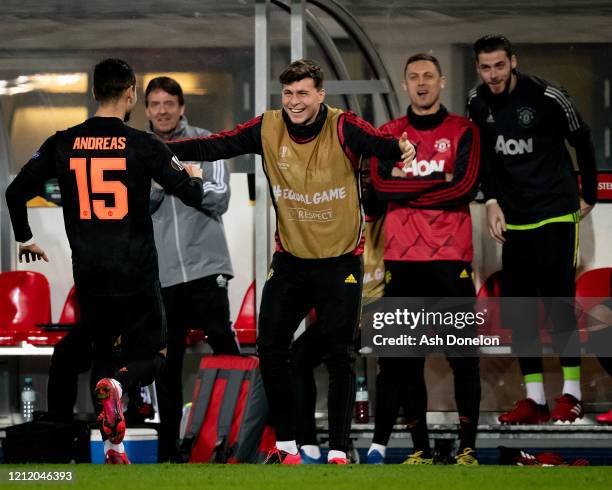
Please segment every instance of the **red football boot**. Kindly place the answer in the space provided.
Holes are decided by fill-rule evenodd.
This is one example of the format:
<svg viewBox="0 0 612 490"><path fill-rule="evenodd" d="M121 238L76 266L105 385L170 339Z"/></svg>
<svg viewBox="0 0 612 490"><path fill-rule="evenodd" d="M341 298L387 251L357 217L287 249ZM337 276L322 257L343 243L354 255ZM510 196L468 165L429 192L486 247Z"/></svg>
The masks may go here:
<svg viewBox="0 0 612 490"><path fill-rule="evenodd" d="M105 453L105 464L131 464L125 452L120 452L110 449Z"/></svg>
<svg viewBox="0 0 612 490"><path fill-rule="evenodd" d="M544 423L550 419L550 413L547 405L540 405L531 399L527 398L516 402L514 406L510 411L500 415L498 419L500 423L505 424L528 424L528 425Z"/></svg>
<svg viewBox="0 0 612 490"><path fill-rule="evenodd" d="M601 414L596 417L597 422L603 424L608 424L612 425L612 410L608 411L608 412Z"/></svg>
<svg viewBox="0 0 612 490"><path fill-rule="evenodd" d="M273 448L268 454L263 464L302 464L300 453L293 455L285 451L281 450L277 448Z"/></svg>
<svg viewBox="0 0 612 490"><path fill-rule="evenodd" d="M556 399L557 403L552 412L551 417L554 422L568 422L572 423L584 416L583 403L572 395L564 394Z"/></svg>
<svg viewBox="0 0 612 490"><path fill-rule="evenodd" d="M110 378L103 378L97 384L95 390L95 395L98 401L102 404L103 410L98 418L102 423L101 429L105 439L110 440L113 444L117 444L121 443L124 437L126 428L121 401L121 398L117 389Z"/></svg>

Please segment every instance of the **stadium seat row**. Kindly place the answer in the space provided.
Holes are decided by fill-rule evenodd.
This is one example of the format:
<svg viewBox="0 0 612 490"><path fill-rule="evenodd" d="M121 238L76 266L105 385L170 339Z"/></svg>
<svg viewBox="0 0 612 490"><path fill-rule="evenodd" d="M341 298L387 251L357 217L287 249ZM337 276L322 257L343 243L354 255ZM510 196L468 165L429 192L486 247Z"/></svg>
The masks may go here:
<svg viewBox="0 0 612 490"><path fill-rule="evenodd" d="M46 277L39 272L27 271L8 271L0 274L0 346L16 346L24 342L38 346L52 346L58 343L67 333L73 325L79 321L79 309L74 287L69 291L58 323L52 323L50 286ZM241 345L251 345L255 343L256 333L255 308L255 282L249 286L244 298L234 327ZM200 341L205 341L205 334L200 330L189 330L186 340L187 345L192 345Z"/></svg>
<svg viewBox="0 0 612 490"><path fill-rule="evenodd" d="M69 291L58 323L53 324L51 318L51 303L49 282L43 274L30 271L12 271L0 273L0 346L14 346L24 342L41 346L52 346L65 336L70 326L79 321L79 310L75 295L74 287ZM594 306L589 303L589 298L611 297L610 278L612 274L612 266L586 271L578 277L576 283L576 297L583 313L578 319L581 330L582 341L586 342L586 330L583 324L589 310ZM252 282L245 294L236 320L233 327L242 346L255 344L256 331L255 282ZM501 271L496 271L485 281L478 292L478 298L501 297ZM188 330L186 344L190 346L205 340L205 333L200 330ZM487 331L488 335L497 334L505 339L509 339L510 331L505 328L495 332ZM543 343L551 342L544 328L541 333Z"/></svg>

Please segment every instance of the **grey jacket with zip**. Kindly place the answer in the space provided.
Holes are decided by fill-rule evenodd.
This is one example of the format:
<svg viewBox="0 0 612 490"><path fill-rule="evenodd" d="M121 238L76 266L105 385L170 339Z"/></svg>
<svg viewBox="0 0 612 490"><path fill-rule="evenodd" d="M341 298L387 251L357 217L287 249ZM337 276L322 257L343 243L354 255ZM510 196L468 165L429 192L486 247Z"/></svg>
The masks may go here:
<svg viewBox="0 0 612 490"><path fill-rule="evenodd" d="M174 196L167 194L156 186L152 186L150 206L154 230L155 243L158 253L159 275L162 288L209 276L222 274L232 277L233 273L222 217L228 208L230 196L229 180L230 176L226 163L222 160L212 162L188 162L200 164L203 170L203 212L187 206ZM190 138L211 134L207 130L189 125L187 119L183 116L170 139Z"/></svg>

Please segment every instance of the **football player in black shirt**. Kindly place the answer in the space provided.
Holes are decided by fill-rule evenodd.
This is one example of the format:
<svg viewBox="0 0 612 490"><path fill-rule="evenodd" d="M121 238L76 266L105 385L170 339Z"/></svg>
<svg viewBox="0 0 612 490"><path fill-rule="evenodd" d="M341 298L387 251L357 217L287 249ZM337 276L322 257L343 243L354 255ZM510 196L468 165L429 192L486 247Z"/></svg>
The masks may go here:
<svg viewBox="0 0 612 490"><path fill-rule="evenodd" d="M548 420L573 422L583 415L580 384L580 353L572 301L554 300L554 298L574 298L578 234L578 222L589 213L596 201L596 169L594 151L589 128L582 120L565 91L540 78L517 72L517 58L509 41L504 36L488 35L477 40L474 45L477 67L482 83L470 93L468 103L469 116L480 128L483 151L483 190L486 201L488 227L491 237L502 244L503 295L513 297L545 297L553 327L552 337L555 350L560 356L564 377L563 390L553 410L549 412L543 388L543 371L535 301L532 305L522 304L521 309L532 313L515 319L516 309L508 320L513 329L513 346L517 353L527 392L526 398L517 402L512 410L500 416L501 423L540 423ZM571 159L565 145L566 141L576 149L577 162L582 179L582 189L578 188Z"/></svg>
<svg viewBox="0 0 612 490"><path fill-rule="evenodd" d="M135 76L131 67L120 59L106 59L94 68L94 96L99 106L94 116L80 124L51 136L21 170L5 193L16 240L20 242L19 260L48 260L46 253L35 242L28 223L26 202L34 196L46 180L57 177L61 191L65 226L72 253L73 272L83 325L89 330L93 344L93 372L98 380L94 394L102 406L102 429L107 463L129 463L122 444L125 426L121 403L122 393L135 386L150 384L161 366L166 345L166 326L158 276L158 264L149 209L151 178L190 206L198 206L202 199L201 173L188 174L179 161L161 141L151 134L131 128L125 124L136 101Z"/></svg>

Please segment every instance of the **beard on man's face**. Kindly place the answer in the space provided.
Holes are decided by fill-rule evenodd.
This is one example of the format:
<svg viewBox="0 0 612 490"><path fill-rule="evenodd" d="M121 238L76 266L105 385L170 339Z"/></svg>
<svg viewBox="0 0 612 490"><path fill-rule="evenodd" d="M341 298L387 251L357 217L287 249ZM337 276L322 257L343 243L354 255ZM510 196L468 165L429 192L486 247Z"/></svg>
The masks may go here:
<svg viewBox="0 0 612 490"><path fill-rule="evenodd" d="M131 111L127 111L125 115L123 121L125 123L129 122L131 114Z"/></svg>

